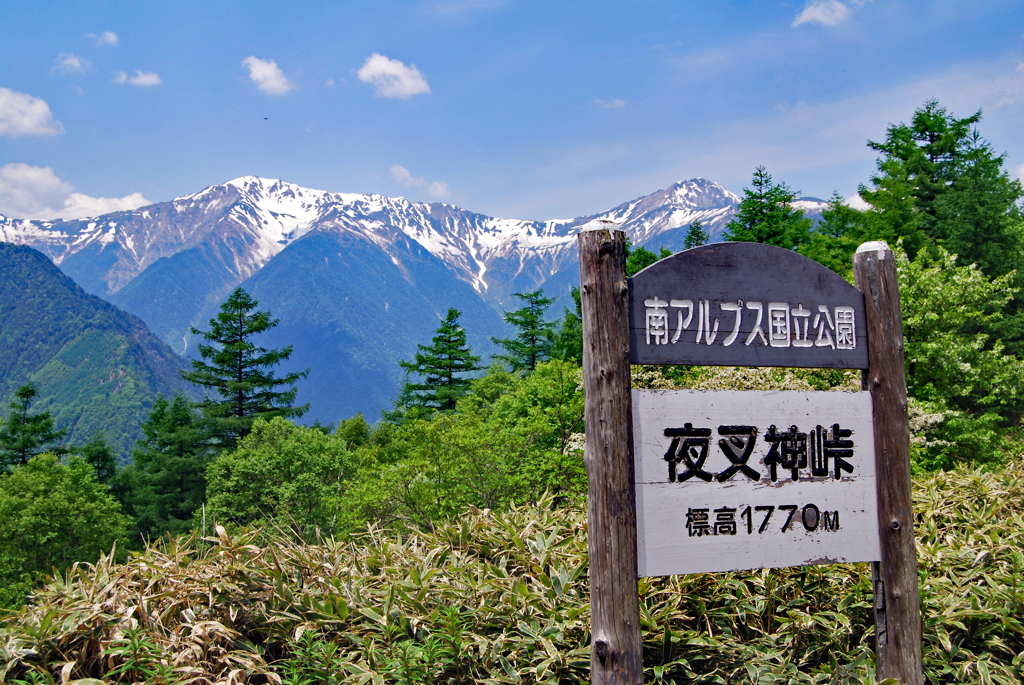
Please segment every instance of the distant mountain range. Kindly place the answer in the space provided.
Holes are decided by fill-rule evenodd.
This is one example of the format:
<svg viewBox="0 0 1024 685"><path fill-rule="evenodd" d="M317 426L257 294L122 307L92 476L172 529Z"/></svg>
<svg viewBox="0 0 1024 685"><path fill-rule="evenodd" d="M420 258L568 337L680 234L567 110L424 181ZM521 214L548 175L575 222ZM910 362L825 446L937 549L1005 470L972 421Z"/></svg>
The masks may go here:
<svg viewBox="0 0 1024 685"><path fill-rule="evenodd" d="M59 427L68 429L67 443L81 446L100 430L121 455L128 455L141 433L141 423L147 417L157 393L193 392L179 377L178 369L189 364L149 331L141 319L120 310L96 296L87 294L43 254L29 247L0 243L0 416L8 413L7 402L16 388L32 379L36 384L39 397L29 411L50 411Z"/></svg>
<svg viewBox="0 0 1024 685"><path fill-rule="evenodd" d="M570 220L540 221L497 219L442 203L414 203L401 198L311 190L278 180L245 177L164 203L89 219L70 221L29 221L0 217L0 240L37 247L85 289L138 316L179 354L189 354L195 346L190 326L203 330L229 292L241 284L282 323L265 337L264 346L295 345L295 354L284 370L312 368L311 376L300 386L299 401L312 403L311 416L327 422L361 411L372 419L393 398L401 378L397 361L411 358L417 343L426 343L449 307L460 308L473 350L486 355L494 350L489 338L508 334L500 312L518 306L513 294L544 288L546 293L564 297L579 278L575 236L582 225L597 218L618 222L634 244L682 250L688 225L700 219L715 241L735 212L740 198L715 183L697 177L600 213ZM811 215L819 214L826 203L806 197L799 204Z"/></svg>

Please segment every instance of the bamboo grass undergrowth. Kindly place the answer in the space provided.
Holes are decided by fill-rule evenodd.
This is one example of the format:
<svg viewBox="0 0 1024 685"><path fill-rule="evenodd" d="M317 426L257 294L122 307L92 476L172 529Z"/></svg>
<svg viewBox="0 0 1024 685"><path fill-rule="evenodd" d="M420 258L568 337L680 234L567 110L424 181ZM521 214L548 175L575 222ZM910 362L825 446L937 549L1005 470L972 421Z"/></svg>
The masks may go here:
<svg viewBox="0 0 1024 685"><path fill-rule="evenodd" d="M220 527L216 537L166 539L118 565L111 556L59 573L34 595L32 604L0 620L0 681L15 683L371 683L581 683L590 681L586 510L578 505L557 507L547 498L534 505L499 511L473 510L430 531L388 531L373 527L346 540L322 539L307 545L278 529L248 530L231 537ZM639 584L646 682L661 683L872 683L874 669L870 571L866 563L642 579ZM1024 664L1024 519L1024 460L1018 457L988 470L965 467L916 478L914 490L924 637L925 674L927 683L1021 683Z"/></svg>

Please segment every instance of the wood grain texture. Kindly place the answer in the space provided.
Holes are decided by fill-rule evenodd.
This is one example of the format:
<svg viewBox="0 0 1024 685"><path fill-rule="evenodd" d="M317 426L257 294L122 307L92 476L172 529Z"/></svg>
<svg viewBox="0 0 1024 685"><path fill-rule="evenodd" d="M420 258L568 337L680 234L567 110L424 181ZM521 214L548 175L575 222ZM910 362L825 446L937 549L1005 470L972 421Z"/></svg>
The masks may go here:
<svg viewBox="0 0 1024 685"><path fill-rule="evenodd" d="M867 561L880 559L871 396L868 392L632 390L638 541L638 570L640 577L648 576ZM783 431L795 424L808 440L807 465L793 482L791 471L778 467L774 483L766 464L771 445L764 437L771 424ZM666 429L686 425L710 429L706 457L699 467L710 479L692 475L680 481L671 477L689 470L685 462L672 469L665 456L674 449L678 456L680 443L665 435ZM835 478L837 466L814 437L817 426L826 430L836 422L848 431L853 455L842 457L848 468ZM724 450L729 449L734 457L744 450L720 442L736 426L753 426L756 436L744 463L750 471L739 471ZM824 455L827 475L816 477L810 468ZM692 511L702 509L709 525L693 525ZM823 522L824 512L831 513L835 526ZM791 519L782 508L796 506Z"/></svg>
<svg viewBox="0 0 1024 685"><path fill-rule="evenodd" d="M878 513L881 559L875 570L876 654L878 679L896 678L905 685L923 685L922 637L911 491L910 451L902 326L896 265L893 252L884 242L862 244L853 258L856 286L864 295L870 366L864 376L865 389L871 391L875 437Z"/></svg>
<svg viewBox="0 0 1024 685"><path fill-rule="evenodd" d="M840 276L818 263L795 252L768 245L734 242L712 244L684 251L649 266L630 279L630 345L633 364L769 366L866 369L868 365L868 342L864 326L864 296ZM855 344L848 350L837 342L836 307L851 307L855 315ZM667 317L667 336L650 336L647 302L656 298L664 303L662 311ZM783 338L771 339L769 308L773 303L782 307L789 330ZM750 306L760 303L760 326L766 338L757 337L758 311ZM825 306L829 314L822 313L818 306ZM702 300L707 308L698 313ZM795 330L798 319L801 323L800 331Z"/></svg>
<svg viewBox="0 0 1024 685"><path fill-rule="evenodd" d="M625 234L610 222L592 222L578 236L581 278L586 447L585 460L589 486L588 507L589 563L592 622L592 682L598 685L635 685L643 682L642 655L637 584L636 519L632 448L629 340L625 264Z"/></svg>

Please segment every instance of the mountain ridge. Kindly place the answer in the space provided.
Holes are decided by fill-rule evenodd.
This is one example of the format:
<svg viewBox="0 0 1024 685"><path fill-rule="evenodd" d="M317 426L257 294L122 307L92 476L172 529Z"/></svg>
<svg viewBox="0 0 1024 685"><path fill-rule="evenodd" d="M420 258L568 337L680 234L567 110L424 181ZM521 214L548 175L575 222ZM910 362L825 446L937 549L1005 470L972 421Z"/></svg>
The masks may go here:
<svg viewBox="0 0 1024 685"><path fill-rule="evenodd" d="M543 289L561 301L550 312L559 312L579 276L575 234L590 220L605 219L619 223L634 245L683 250L688 225L699 219L717 241L741 199L715 182L701 178L685 180L595 214L569 219L538 221L495 218L443 202L419 203L375 194L339 193L309 189L277 179L245 176L168 201L133 210L73 221L29 221L0 217L0 240L38 247L86 290L141 318L174 351L183 355L195 350L193 327L200 330L235 286L249 289L284 323L266 338L272 344L295 344L292 366L330 369L331 383L308 379L300 388L299 401L313 404L312 416L328 421L359 411L375 417L385 397L393 397L402 380L396 361L412 358L418 343L427 341L450 306L460 309L476 353L485 356L494 350L491 338L510 334L501 312L520 306L515 294ZM334 389L357 390L355 399L339 399ZM825 204L803 199L802 204L811 209Z"/></svg>

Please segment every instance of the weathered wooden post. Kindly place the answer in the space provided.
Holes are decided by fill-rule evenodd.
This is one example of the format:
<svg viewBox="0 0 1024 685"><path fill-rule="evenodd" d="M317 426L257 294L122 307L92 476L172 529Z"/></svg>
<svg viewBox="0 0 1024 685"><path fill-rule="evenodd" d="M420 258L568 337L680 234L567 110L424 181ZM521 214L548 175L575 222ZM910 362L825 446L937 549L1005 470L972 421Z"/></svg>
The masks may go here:
<svg viewBox="0 0 1024 685"><path fill-rule="evenodd" d="M895 255L885 242L867 242L859 247L853 259L856 286L864 295L870 366L863 376L863 389L871 392L874 424L878 514L881 560L872 564L875 598L877 678L896 678L904 685L923 684L922 637L911 493L910 452L902 325Z"/></svg>
<svg viewBox="0 0 1024 685"><path fill-rule="evenodd" d="M642 652L637 585L637 543L631 415L628 292L625 268L625 236L612 221L595 221L585 226L578 237L580 259L586 442L585 459L589 487L588 510L589 559L592 623L591 674L595 685L636 685L643 682Z"/></svg>

